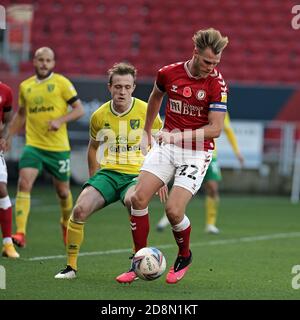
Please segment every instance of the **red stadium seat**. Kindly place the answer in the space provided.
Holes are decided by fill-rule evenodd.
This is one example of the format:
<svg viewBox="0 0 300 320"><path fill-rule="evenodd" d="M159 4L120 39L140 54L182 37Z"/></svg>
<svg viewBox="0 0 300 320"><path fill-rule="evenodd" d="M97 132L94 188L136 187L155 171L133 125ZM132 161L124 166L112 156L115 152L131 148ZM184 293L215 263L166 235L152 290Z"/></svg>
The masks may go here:
<svg viewBox="0 0 300 320"><path fill-rule="evenodd" d="M158 67L176 61L185 60L191 57L193 48L192 36L197 30L213 26L229 37L229 44L224 52L221 65L227 80L258 81L298 83L300 47L300 41L296 41L298 32L291 27L291 11L292 1L257 0L245 1L230 0L213 2L208 0L188 0L183 3L179 0L167 1L151 0L153 1L137 0L130 2L122 0L77 0L73 1L59 0L38 1L26 0L3 0L2 6L13 3L33 3L35 8L32 26L31 46L32 51L41 46L51 46L55 50L59 64L62 63L62 69L74 73L98 74L105 71L111 63L125 59L139 66L139 75L154 76ZM281 66L287 68L287 63L290 67L289 71L277 72ZM21 64L20 69L26 69L26 65ZM79 69L78 59L82 61Z"/></svg>
<svg viewBox="0 0 300 320"><path fill-rule="evenodd" d="M31 61L27 61L29 62L21 62L19 65L19 71L21 72L28 73L32 73L34 72L33 65Z"/></svg>
<svg viewBox="0 0 300 320"><path fill-rule="evenodd" d="M4 72L8 72L10 71L10 67L8 63L1 59L0 60L0 71Z"/></svg>

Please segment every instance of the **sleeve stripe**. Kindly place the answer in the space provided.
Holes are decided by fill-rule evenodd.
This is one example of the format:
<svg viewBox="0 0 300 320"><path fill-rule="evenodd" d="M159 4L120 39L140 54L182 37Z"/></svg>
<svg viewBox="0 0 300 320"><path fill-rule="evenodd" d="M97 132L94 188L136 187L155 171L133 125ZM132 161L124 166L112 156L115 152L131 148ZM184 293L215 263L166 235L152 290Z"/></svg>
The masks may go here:
<svg viewBox="0 0 300 320"><path fill-rule="evenodd" d="M220 101L217 101L215 102L210 103L210 105L225 105L225 106L228 104Z"/></svg>
<svg viewBox="0 0 300 320"><path fill-rule="evenodd" d="M227 109L214 108L210 108L209 111L214 111L223 112L227 112Z"/></svg>
<svg viewBox="0 0 300 320"><path fill-rule="evenodd" d="M222 104L210 104L209 109L210 111L213 107L214 108L222 109L226 111L227 110L227 106Z"/></svg>
<svg viewBox="0 0 300 320"><path fill-rule="evenodd" d="M80 98L76 95L76 96L73 97L66 102L71 105L72 104Z"/></svg>

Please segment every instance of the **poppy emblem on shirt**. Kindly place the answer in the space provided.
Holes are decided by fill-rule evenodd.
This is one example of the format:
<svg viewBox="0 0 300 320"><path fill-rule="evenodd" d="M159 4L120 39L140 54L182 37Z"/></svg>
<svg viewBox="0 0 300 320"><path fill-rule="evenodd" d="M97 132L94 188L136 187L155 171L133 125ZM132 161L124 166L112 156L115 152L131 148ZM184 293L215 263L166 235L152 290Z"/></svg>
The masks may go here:
<svg viewBox="0 0 300 320"><path fill-rule="evenodd" d="M192 95L192 91L190 87L184 87L183 92L183 96L187 98L191 97Z"/></svg>
<svg viewBox="0 0 300 320"><path fill-rule="evenodd" d="M196 97L198 100L202 100L205 99L206 95L206 92L203 90L199 90L196 95Z"/></svg>

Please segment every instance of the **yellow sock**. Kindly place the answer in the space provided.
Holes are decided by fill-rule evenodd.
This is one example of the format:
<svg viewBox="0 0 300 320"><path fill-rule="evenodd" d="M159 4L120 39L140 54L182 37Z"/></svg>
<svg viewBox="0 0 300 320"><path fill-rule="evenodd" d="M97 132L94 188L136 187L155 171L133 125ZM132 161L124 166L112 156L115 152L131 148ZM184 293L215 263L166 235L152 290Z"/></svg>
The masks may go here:
<svg viewBox="0 0 300 320"><path fill-rule="evenodd" d="M77 261L80 248L81 245L83 241L84 235L84 223L75 222L71 219L70 219L68 224L67 235L67 264L71 266L73 269L77 270Z"/></svg>
<svg viewBox="0 0 300 320"><path fill-rule="evenodd" d="M65 226L66 227L68 226L68 222L72 212L73 204L73 199L72 194L70 191L69 194L67 198L62 200L61 198L60 200L61 214L61 218L60 220L61 224Z"/></svg>
<svg viewBox="0 0 300 320"><path fill-rule="evenodd" d="M217 199L212 197L206 196L205 202L206 218L206 224L215 225L216 223L217 214L218 210L219 201L218 197Z"/></svg>
<svg viewBox="0 0 300 320"><path fill-rule="evenodd" d="M30 193L28 192L22 192L18 191L16 197L15 211L17 232L20 233L26 233L26 229L30 208Z"/></svg>

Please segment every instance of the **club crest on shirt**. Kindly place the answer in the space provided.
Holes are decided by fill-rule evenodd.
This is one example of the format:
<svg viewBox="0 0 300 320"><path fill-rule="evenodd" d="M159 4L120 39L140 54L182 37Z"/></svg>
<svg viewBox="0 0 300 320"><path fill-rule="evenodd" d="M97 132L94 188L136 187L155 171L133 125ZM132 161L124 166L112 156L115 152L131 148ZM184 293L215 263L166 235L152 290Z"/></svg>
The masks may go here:
<svg viewBox="0 0 300 320"><path fill-rule="evenodd" d="M131 119L130 122L130 127L133 129L138 129L140 125L140 119Z"/></svg>
<svg viewBox="0 0 300 320"><path fill-rule="evenodd" d="M190 87L184 87L183 92L183 96L187 98L191 97L192 95L192 91Z"/></svg>
<svg viewBox="0 0 300 320"><path fill-rule="evenodd" d="M55 86L54 84L48 84L47 86L48 92L52 92L54 90Z"/></svg>
<svg viewBox="0 0 300 320"><path fill-rule="evenodd" d="M199 100L204 100L206 96L206 92L203 90L199 90L196 95L196 98Z"/></svg>

